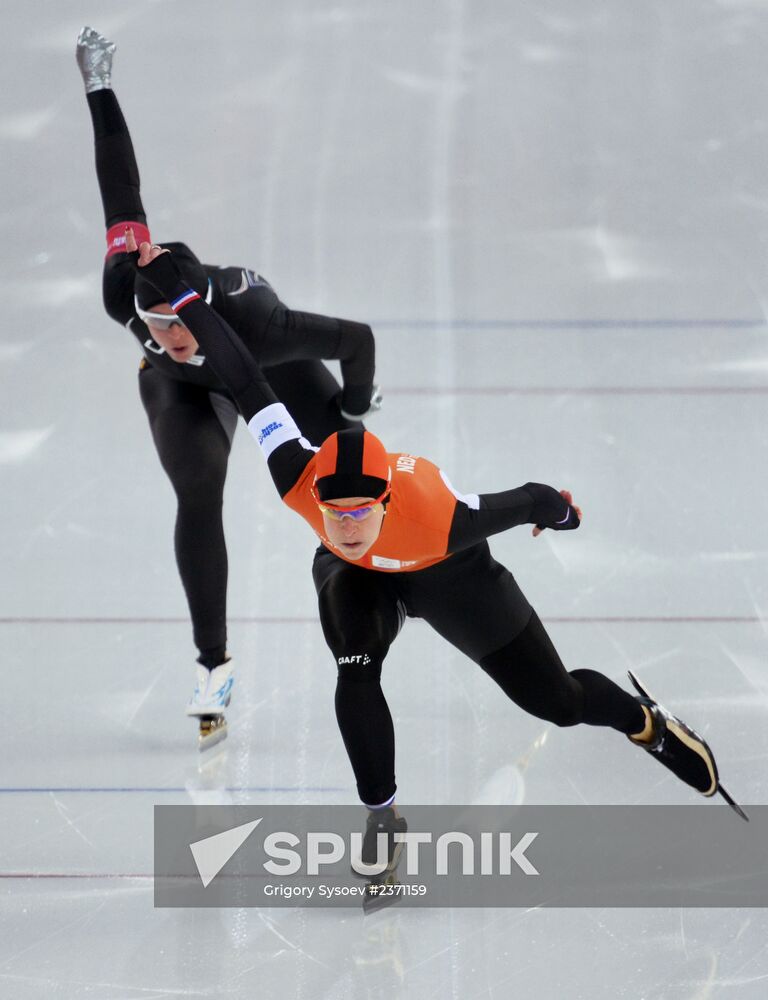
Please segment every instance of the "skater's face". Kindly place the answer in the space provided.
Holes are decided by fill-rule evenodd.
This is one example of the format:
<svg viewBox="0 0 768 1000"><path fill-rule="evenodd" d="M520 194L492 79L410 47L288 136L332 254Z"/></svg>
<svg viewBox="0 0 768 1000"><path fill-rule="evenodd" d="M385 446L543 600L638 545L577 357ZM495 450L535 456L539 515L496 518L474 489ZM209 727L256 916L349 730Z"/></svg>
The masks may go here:
<svg viewBox="0 0 768 1000"><path fill-rule="evenodd" d="M380 503L375 503L363 520L356 520L348 516L338 519L327 512L323 511L324 530L329 541L348 559L356 561L363 557L379 536L386 508ZM354 508L375 502L376 498L370 497L348 497L344 498L335 498L326 502L328 507Z"/></svg>
<svg viewBox="0 0 768 1000"><path fill-rule="evenodd" d="M198 343L188 329L179 321L169 327L166 325L160 326L149 321L145 320L147 326L153 339L163 348L171 359L179 363L183 363L189 360L196 352L198 348ZM173 315L173 311L169 303L159 303L151 308L151 312L163 315Z"/></svg>

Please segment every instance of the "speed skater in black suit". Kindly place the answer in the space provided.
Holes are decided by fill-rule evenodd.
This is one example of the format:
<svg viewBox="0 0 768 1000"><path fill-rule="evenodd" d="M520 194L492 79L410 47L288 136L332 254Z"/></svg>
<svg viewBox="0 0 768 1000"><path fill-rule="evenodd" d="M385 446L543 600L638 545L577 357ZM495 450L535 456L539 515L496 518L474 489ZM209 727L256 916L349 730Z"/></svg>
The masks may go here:
<svg viewBox="0 0 768 1000"><path fill-rule="evenodd" d="M155 448L176 494L175 557L189 607L198 659L195 690L186 712L201 719L201 750L226 735L223 711L229 701L233 681L232 664L227 649L226 607L228 562L222 519L222 500L229 456L238 413L230 392L214 372L196 339L154 287L137 275L125 251L125 226L128 221L142 240L151 238L140 193L139 172L129 132L110 79L115 45L88 26L78 36L76 50L94 130L96 169L108 237L103 274L103 296L107 314L134 334L143 352L138 378L140 397L147 415ZM224 319L266 374L276 394L287 402L306 436L320 441L333 432L353 426L380 406L380 393L374 385L374 338L369 325L292 310L284 305L266 279L246 268L203 265L184 243L170 243L187 284L198 291ZM340 360L343 389L320 360Z"/></svg>

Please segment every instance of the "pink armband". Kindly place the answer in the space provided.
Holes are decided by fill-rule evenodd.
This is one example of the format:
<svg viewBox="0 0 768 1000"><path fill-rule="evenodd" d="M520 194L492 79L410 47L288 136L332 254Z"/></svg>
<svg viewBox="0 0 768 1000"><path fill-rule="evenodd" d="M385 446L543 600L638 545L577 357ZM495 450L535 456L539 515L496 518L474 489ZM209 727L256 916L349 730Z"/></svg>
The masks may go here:
<svg viewBox="0 0 768 1000"><path fill-rule="evenodd" d="M137 244L138 246L143 242L151 242L150 233L148 227L135 221L128 220L112 225L107 231L106 237L107 243L107 248L106 259L117 253L126 253L126 242L125 229L129 226L133 228Z"/></svg>

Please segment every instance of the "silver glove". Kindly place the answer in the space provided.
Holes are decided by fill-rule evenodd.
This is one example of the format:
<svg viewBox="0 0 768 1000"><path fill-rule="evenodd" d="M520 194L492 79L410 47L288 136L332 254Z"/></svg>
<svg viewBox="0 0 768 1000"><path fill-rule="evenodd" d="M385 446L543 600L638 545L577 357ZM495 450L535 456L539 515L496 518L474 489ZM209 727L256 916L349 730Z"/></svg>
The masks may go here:
<svg viewBox="0 0 768 1000"><path fill-rule="evenodd" d="M112 60L116 47L115 43L111 42L92 28L85 26L81 30L77 40L76 49L76 57L85 85L86 94L102 89L111 89L111 80Z"/></svg>
<svg viewBox="0 0 768 1000"><path fill-rule="evenodd" d="M342 416L351 421L363 421L381 409L383 400L382 390L380 386L377 385L373 387L370 404L368 410L361 414L351 414L347 412L342 408L341 411Z"/></svg>

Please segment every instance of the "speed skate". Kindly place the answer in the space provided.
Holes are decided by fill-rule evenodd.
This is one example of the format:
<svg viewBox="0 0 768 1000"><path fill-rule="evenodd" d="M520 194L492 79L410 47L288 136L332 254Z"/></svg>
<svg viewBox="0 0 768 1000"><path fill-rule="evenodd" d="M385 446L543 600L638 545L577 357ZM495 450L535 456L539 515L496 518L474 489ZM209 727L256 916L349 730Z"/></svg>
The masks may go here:
<svg viewBox="0 0 768 1000"><path fill-rule="evenodd" d="M198 749L202 751L209 749L225 739L228 731L224 710L229 706L234 679L232 659L210 670L202 665L197 666L196 686L185 713L199 719Z"/></svg>
<svg viewBox="0 0 768 1000"><path fill-rule="evenodd" d="M688 778L677 766L675 742L682 750L697 748L699 753L708 760L711 773L711 786L707 788L698 787L699 791L707 797L719 794L742 819L749 822L749 817L739 804L729 794L720 781L714 758L710 749L702 737L661 706L634 674L628 670L629 678L641 697L641 701L651 710L656 724L659 728L657 739L645 748L649 753L657 756L660 762L671 769L686 782L697 788L696 783Z"/></svg>

